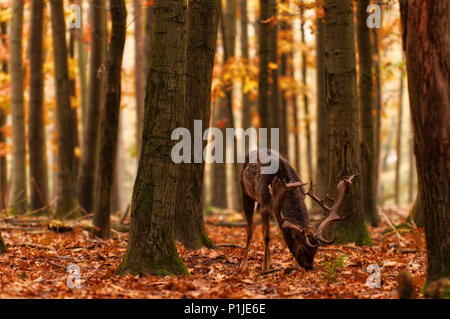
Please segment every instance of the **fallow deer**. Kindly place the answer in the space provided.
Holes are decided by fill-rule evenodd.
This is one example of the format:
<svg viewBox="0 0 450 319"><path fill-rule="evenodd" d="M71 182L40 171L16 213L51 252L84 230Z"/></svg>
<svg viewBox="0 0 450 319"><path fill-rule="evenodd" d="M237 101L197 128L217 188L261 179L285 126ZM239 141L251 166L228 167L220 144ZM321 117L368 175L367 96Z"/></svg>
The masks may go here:
<svg viewBox="0 0 450 319"><path fill-rule="evenodd" d="M249 247L253 236L253 217L256 201L257 205L256 211L260 210L265 247L263 266L263 271L269 270L271 264L269 251L270 233L270 215L274 218L281 230L287 246L299 265L308 270L313 269L313 261L320 242L328 244L334 242L324 238L322 233L326 226L335 221L342 221L350 216L340 217L339 212L349 190L349 186L357 175L345 177L338 183L336 201L329 197L334 202L331 207L327 206L324 200L319 199L314 193L314 183L310 183L310 188L306 193L303 187L309 183L303 183L294 169L278 152L267 150L268 157L277 156L279 161L279 170L274 174L261 174L260 166L266 166L258 158L258 151L248 153L241 175L240 181L243 193L243 205L248 227L247 232L247 242L243 259L239 267L242 271L247 268ZM310 225L309 217L305 203L306 194L310 197L329 213L328 217L314 225ZM250 162L249 158L254 158Z"/></svg>

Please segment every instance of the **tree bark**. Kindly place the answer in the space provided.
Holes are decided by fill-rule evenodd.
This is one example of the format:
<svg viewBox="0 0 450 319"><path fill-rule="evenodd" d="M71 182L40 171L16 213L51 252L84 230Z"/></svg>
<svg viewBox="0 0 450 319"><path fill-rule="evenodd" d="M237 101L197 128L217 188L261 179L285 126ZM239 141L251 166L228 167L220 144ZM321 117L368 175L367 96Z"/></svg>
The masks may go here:
<svg viewBox="0 0 450 319"><path fill-rule="evenodd" d="M85 44L83 38L83 32L84 28L83 23L83 15L82 0L76 0L75 2L79 5L81 10L80 13L80 25L81 27L75 30L75 35L77 47L78 57L78 62L79 78L81 90L81 108L82 128L84 128L87 106L87 96L88 92L87 89L86 55L86 51Z"/></svg>
<svg viewBox="0 0 450 319"><path fill-rule="evenodd" d="M450 7L448 1L442 0L425 0L409 1L401 0L400 4L403 33L403 43L406 54L406 60L410 106L414 130L414 147L418 170L419 192L424 214L427 251L427 283L450 276L450 126L450 89L448 83L450 83Z"/></svg>
<svg viewBox="0 0 450 319"><path fill-rule="evenodd" d="M353 0L325 0L325 28L326 36L325 41L327 102L327 107L329 118L328 148L329 160L329 168L328 187L329 193L332 197L337 184L344 175L360 174L359 114L358 107L356 84L356 67L355 44L353 13ZM361 183L357 181L352 187L350 196L348 196L341 213L346 216L354 212L352 216L338 225L339 233L337 241L341 243L353 242L359 245L372 244L364 220L363 210L361 195Z"/></svg>
<svg viewBox="0 0 450 319"><path fill-rule="evenodd" d="M47 167L44 127L43 108L43 88L44 84L43 69L43 32L44 10L44 0L37 0L32 2L31 7L31 29L29 49L30 67L30 93L28 134L30 165L30 210L36 210L42 208L47 204L48 196Z"/></svg>
<svg viewBox="0 0 450 319"><path fill-rule="evenodd" d="M74 217L78 215L75 185L76 178L75 173L75 162L73 131L72 111L70 103L70 93L67 58L68 54L66 43L66 35L63 2L62 0L51 0L51 19L53 35L54 56L56 91L57 112L56 125L58 134L57 141L58 148L57 161L57 178L56 193L57 197L55 218Z"/></svg>
<svg viewBox="0 0 450 319"><path fill-rule="evenodd" d="M116 154L118 135L120 109L121 89L121 71L126 33L126 20L127 12L124 0L110 0L110 8L112 25L111 38L105 63L106 81L104 104L101 109L100 124L100 142L99 157L96 175L94 210L93 225L99 228L98 235L102 238L109 238L110 234L110 215L111 191L114 180L114 170L116 162Z"/></svg>
<svg viewBox="0 0 450 319"><path fill-rule="evenodd" d="M240 0L241 28L241 54L242 58L247 65L249 65L249 55L248 32L248 21L247 4L247 0ZM242 89L242 125L244 130L252 126L252 113L249 93L244 91L245 78L242 81L243 88Z"/></svg>
<svg viewBox="0 0 450 319"><path fill-rule="evenodd" d="M141 273L159 275L182 275L189 274L176 249L174 233L174 212L176 200L176 189L179 176L179 166L171 160L171 150L175 143L171 138L172 130L184 126L185 106L184 98L185 88L186 22L187 14L187 6L185 0L154 0L154 34L152 44L152 50L151 69L149 73L147 84L147 95L145 105L144 126L142 152L133 192L131 215L130 237L126 254L118 269L119 274L131 273L136 274Z"/></svg>
<svg viewBox="0 0 450 319"><path fill-rule="evenodd" d="M402 147L401 140L402 142L402 133L403 111L403 103L404 81L404 69L402 68L400 76L399 100L398 118L397 127L397 132L396 151L397 157L395 171L395 183L394 181L395 189L395 203L399 206L400 200L400 177L401 171Z"/></svg>
<svg viewBox="0 0 450 319"><path fill-rule="evenodd" d="M152 54L152 48L153 26L153 5L148 5L147 3L146 11L145 32L143 48L144 52L143 53L143 79L142 83L143 87L143 94L145 96L146 85L146 81L150 67L150 61ZM142 140L144 117L144 104L143 104L137 110L137 157L138 163L141 152L142 146ZM143 95L143 102L144 103L145 98Z"/></svg>
<svg viewBox="0 0 450 319"><path fill-rule="evenodd" d="M259 37L259 79L258 77L259 84L258 88L259 92L258 97L258 107L260 122L260 127L270 129L271 125L270 120L270 105L269 94L270 90L269 75L270 50L269 46L270 42L270 24L267 22L271 15L270 8L270 0L260 0Z"/></svg>
<svg viewBox="0 0 450 319"><path fill-rule="evenodd" d="M141 148L142 130L142 122L144 105L145 91L145 83L144 85L145 73L146 73L143 67L145 63L144 58L144 45L142 31L143 31L142 22L142 9L141 11L142 4L142 0L133 0L134 14L134 29L135 51L135 77L136 115L136 119L137 123L136 128L136 145L137 157L139 157L140 152Z"/></svg>
<svg viewBox="0 0 450 319"><path fill-rule="evenodd" d="M325 197L327 190L328 166L328 116L326 106L326 85L325 62L325 37L324 22L322 17L318 17L316 20L317 31L316 44L316 50L317 54L316 67L317 77L316 75L317 87L317 146L316 144L317 152L316 177L317 189L317 193L321 198Z"/></svg>
<svg viewBox="0 0 450 319"><path fill-rule="evenodd" d="M7 192L8 188L7 171L7 157L6 153L0 154L0 209L7 209ZM2 46L7 47L7 22L1 22L0 25L1 40ZM4 109L0 107L0 127L3 127L6 123L7 115ZM1 62L2 66L1 71L5 76L8 72L8 62L5 57ZM2 145L6 145L6 137L2 130L0 130L0 142Z"/></svg>
<svg viewBox="0 0 450 319"><path fill-rule="evenodd" d="M280 118L279 147L280 153L289 159L288 144L288 137L289 135L287 119L288 99L285 90L280 89ZM280 52L280 76L287 77L289 72L290 52ZM280 28L284 35L286 37L292 33L291 26L289 21L284 21L280 23ZM285 6L289 6L289 0L283 0L282 2ZM289 39L285 39L286 42Z"/></svg>
<svg viewBox="0 0 450 319"><path fill-rule="evenodd" d="M12 12L10 42L10 60L11 86L12 114L12 137L13 151L12 162L11 191L9 199L11 212L15 214L19 214L24 213L27 208L26 166L26 151L25 128L24 100L23 96L24 86L24 69L22 61L23 18L24 4L24 0L18 0L12 2Z"/></svg>
<svg viewBox="0 0 450 319"><path fill-rule="evenodd" d="M372 48L370 36L370 30L367 25L367 21L368 15L367 8L370 4L370 0L361 0L357 2L357 40L359 56L358 62L359 66L359 104L361 124L361 175L362 189L363 209L366 221L373 226L377 226L380 220L376 206L376 151L375 132L373 110L373 96L372 53Z"/></svg>
<svg viewBox="0 0 450 319"><path fill-rule="evenodd" d="M185 118L185 126L193 135L194 129L194 120L201 120L203 124L210 125L212 72L214 64L217 36L219 11L218 9L219 1L203 0L189 0L188 11L186 70L186 90L185 101L186 105ZM178 182L177 191L178 195L175 208L175 236L185 246L191 249L198 249L204 246L213 248L213 243L208 237L204 224L202 205L202 189L204 173L204 162L195 164L193 155L191 164L180 164L183 172L183 180ZM204 140L202 150L206 144Z"/></svg>
<svg viewBox="0 0 450 319"><path fill-rule="evenodd" d="M94 202L94 194L96 179L95 173L98 165L97 158L99 135L100 108L104 101L104 63L106 51L106 13L105 0L91 0L90 4L91 24L91 47L89 77L88 100L85 123L83 130L83 146L77 184L77 195L80 206L88 212L91 212Z"/></svg>
<svg viewBox="0 0 450 319"><path fill-rule="evenodd" d="M373 42L373 51L374 55L373 60L373 67L375 75L374 82L374 96L373 94L375 108L376 112L375 121L375 164L376 162L375 186L377 190L377 200L382 203L382 196L380 178L382 169L381 168L381 125L382 103L382 95L381 72L381 65L380 42L377 28L372 28ZM374 2L380 4L381 0L377 0ZM381 20L383 15L381 10Z"/></svg>

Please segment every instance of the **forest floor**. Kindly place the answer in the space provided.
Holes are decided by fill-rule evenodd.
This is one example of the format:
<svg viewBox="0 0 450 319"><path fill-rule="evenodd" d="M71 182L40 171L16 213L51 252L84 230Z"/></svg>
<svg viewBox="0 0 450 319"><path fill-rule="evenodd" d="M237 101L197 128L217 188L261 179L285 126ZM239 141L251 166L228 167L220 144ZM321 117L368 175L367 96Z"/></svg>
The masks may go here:
<svg viewBox="0 0 450 319"><path fill-rule="evenodd" d="M0 229L9 249L7 253L0 256L0 298L292 298L397 298L397 276L401 270L408 270L412 275L418 298L424 298L419 291L424 282L426 265L425 242L423 229L400 228L395 233L383 215L380 227L369 229L374 245L363 247L351 245L332 245L319 248L314 263L314 270L307 272L297 267L276 226L271 227L272 239L271 243L272 269L269 273L261 273L263 257L263 243L261 227L257 224L249 256L249 266L247 271L238 273L237 268L242 257L246 238L246 228L241 226L230 227L223 215L211 215L206 218L206 226L208 233L216 244L227 244L217 249L186 250L180 243L176 245L191 275L183 277L132 276L119 276L114 273L126 251L128 233L113 232L113 238L107 241L89 238L87 231L80 227L65 233L57 233L47 228L28 230L0 222ZM392 224L398 225L404 221L408 213L407 209L396 207L382 210ZM67 267L72 264L79 265L81 272L81 287L70 289L67 285L68 274ZM379 288L372 288L366 283L371 281L371 264L378 265L381 278Z"/></svg>

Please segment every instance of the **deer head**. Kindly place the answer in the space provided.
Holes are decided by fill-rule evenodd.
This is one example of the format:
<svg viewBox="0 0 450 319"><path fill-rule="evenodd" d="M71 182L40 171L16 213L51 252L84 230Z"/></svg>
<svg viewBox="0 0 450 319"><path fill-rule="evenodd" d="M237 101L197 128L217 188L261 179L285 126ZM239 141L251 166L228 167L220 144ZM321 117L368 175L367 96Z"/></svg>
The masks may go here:
<svg viewBox="0 0 450 319"><path fill-rule="evenodd" d="M312 269L314 257L320 243L330 244L336 239L330 240L325 239L322 233L331 222L344 220L352 215L341 217L339 213L353 180L359 175L354 175L345 177L338 183L336 199L331 207L327 206L324 201L320 199L315 195L314 190L315 185L311 182L307 193L302 187L309 184L300 182L288 183L275 176L272 181L271 185L268 186L272 205L272 212L278 223L280 228L283 232L287 244L294 257L300 265L307 270ZM305 196L308 195L330 214L326 218L314 225L310 225L303 227L298 225L283 214L282 208L282 204L289 190L299 187Z"/></svg>

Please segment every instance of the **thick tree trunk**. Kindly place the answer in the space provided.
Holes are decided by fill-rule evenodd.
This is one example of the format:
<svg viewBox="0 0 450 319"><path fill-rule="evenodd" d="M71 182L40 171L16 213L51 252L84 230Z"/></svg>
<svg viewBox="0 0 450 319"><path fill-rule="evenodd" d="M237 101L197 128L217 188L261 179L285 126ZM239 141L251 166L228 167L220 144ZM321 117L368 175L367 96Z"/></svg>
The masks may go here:
<svg viewBox="0 0 450 319"><path fill-rule="evenodd" d="M32 2L31 7L31 29L29 49L30 67L30 93L28 134L30 165L30 210L36 210L43 207L47 204L48 197L47 164L44 129L43 106L43 88L44 84L43 69L43 32L44 10L44 0L37 0Z"/></svg>
<svg viewBox="0 0 450 319"><path fill-rule="evenodd" d="M320 198L324 198L326 194L327 190L328 166L328 118L326 106L326 85L325 62L325 37L324 22L321 16L316 19L317 32L316 43L317 58L316 56L316 70L317 74L316 78L317 84L317 142L316 146L317 152L316 177L317 189L317 193Z"/></svg>
<svg viewBox="0 0 450 319"><path fill-rule="evenodd" d="M402 143L401 145L402 137L402 133L403 111L403 103L404 81L404 69L402 68L400 76L399 100L398 118L397 127L397 132L396 151L397 157L395 171L395 183L394 181L395 189L395 203L399 206L400 200L400 174L402 154Z"/></svg>
<svg viewBox="0 0 450 319"><path fill-rule="evenodd" d="M402 0L400 4L403 30L403 42L406 53L406 62L411 113L413 121L414 133L414 147L418 170L419 192L424 214L427 251L427 283L450 275L450 126L450 60L450 6L447 0L426 0L408 1Z"/></svg>
<svg viewBox="0 0 450 319"><path fill-rule="evenodd" d="M57 112L56 125L58 134L57 141L58 147L57 162L58 166L57 171L57 178L56 193L57 197L55 218L76 217L78 213L75 186L76 177L75 174L75 161L73 132L72 123L73 125L72 111L70 103L70 89L69 84L66 37L63 2L62 0L51 0L51 19L53 35L54 57L56 90Z"/></svg>
<svg viewBox="0 0 450 319"><path fill-rule="evenodd" d="M361 177L362 189L363 209L366 220L373 226L377 226L380 220L376 206L376 149L374 119L372 101L373 103L372 48L370 34L370 30L367 25L367 19L368 17L367 8L370 4L370 0L361 0L357 2L357 40L359 56L358 62L359 66L359 103L361 126Z"/></svg>
<svg viewBox="0 0 450 319"><path fill-rule="evenodd" d="M186 104L185 119L185 127L194 135L194 120L201 120L204 125L210 125L212 72L214 63L217 35L219 11L218 6L220 2L208 0L189 0L188 11L186 70L186 91L185 100ZM191 156L192 164L180 164L183 172L183 181L179 181L177 187L177 199L175 209L175 234L177 239L187 247L193 249L198 249L204 246L213 247L213 243L208 237L204 225L202 205L202 189L204 173L204 164L194 163L194 156L196 155L202 157L202 153ZM202 150L206 144L204 140Z"/></svg>
<svg viewBox="0 0 450 319"><path fill-rule="evenodd" d="M7 209L7 191L8 187L7 172L7 154L1 154L0 157L0 209ZM1 42L3 46L6 46L7 40L7 22L1 22L0 25ZM0 127L3 127L6 123L7 114L3 108L0 108ZM2 66L1 71L5 76L8 72L8 62L6 58L3 60L2 58L1 62ZM0 143L6 143L6 137L2 130L0 130Z"/></svg>
<svg viewBox="0 0 450 319"><path fill-rule="evenodd" d="M24 100L23 95L24 87L23 83L24 79L24 70L22 60L23 22L24 0L18 0L12 2L12 12L10 42L10 60L11 86L12 114L12 134L13 154L12 158L11 191L9 201L11 212L19 214L24 213L27 208L26 166L26 151L25 128Z"/></svg>
<svg viewBox="0 0 450 319"><path fill-rule="evenodd" d="M359 114L358 107L356 84L356 67L355 44L353 14L353 0L325 0L325 26L326 36L325 40L327 103L327 107L329 118L328 148L329 158L329 168L328 187L329 193L332 197L338 181L344 176L355 174L360 174ZM358 180L352 188L351 193L343 207L342 212L344 216L354 213L351 217L339 224L339 232L338 243L354 242L359 245L370 244L371 240L364 222L364 217L361 194L361 184Z"/></svg>
<svg viewBox="0 0 450 319"><path fill-rule="evenodd" d="M83 146L80 167L77 184L77 194L79 203L82 208L88 212L92 211L94 200L94 194L96 179L95 172L98 164L97 160L100 113L100 108L103 104L104 92L104 68L101 67L105 60L106 48L106 13L105 0L91 0L90 8L91 22L91 47L89 76L88 101L85 123L83 130Z"/></svg>
<svg viewBox="0 0 450 319"><path fill-rule="evenodd" d="M104 104L101 109L100 124L100 138L99 159L96 174L97 182L95 188L94 215L93 222L94 226L98 227L99 231L98 235L102 238L108 238L110 234L110 202L112 185L114 180L114 169L116 161L116 155L120 110L121 88L121 71L126 33L126 20L127 12L124 0L110 0L110 8L112 25L111 38L105 63L106 81Z"/></svg>
<svg viewBox="0 0 450 319"><path fill-rule="evenodd" d="M144 126L142 152L132 198L130 237L126 254L118 269L119 274L131 273L135 274L140 273L160 275L184 275L188 272L176 249L174 233L174 212L177 195L175 191L179 177L180 167L171 160L171 150L175 143L171 138L172 130L184 126L185 107L184 96L186 83L185 77L186 30L187 6L185 0L154 0L154 35L152 43L153 50L147 88L147 95L145 105Z"/></svg>

